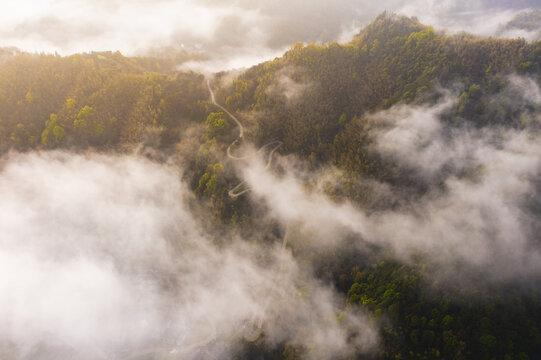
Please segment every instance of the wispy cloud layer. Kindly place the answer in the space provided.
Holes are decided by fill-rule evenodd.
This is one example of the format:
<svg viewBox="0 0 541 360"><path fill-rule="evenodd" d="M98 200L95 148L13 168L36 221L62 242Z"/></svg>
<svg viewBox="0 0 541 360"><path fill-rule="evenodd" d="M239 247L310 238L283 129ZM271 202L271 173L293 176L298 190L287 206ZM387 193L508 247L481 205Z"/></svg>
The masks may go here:
<svg viewBox="0 0 541 360"><path fill-rule="evenodd" d="M364 315L353 309L337 320L343 309L343 300L332 289L316 280L307 269L303 269L287 250L263 244L249 243L232 236L218 246L213 233L201 230L184 202L189 196L175 167L157 164L138 157L126 156L85 156L54 152L40 154L12 155L3 160L0 180L0 356L11 359L58 358L83 359L120 359L149 354L176 354L186 359L205 357L231 357L241 343L255 341L263 331L262 339L271 348L286 341L310 349L306 358L324 359L346 357L352 351L371 352L377 344L377 331Z"/></svg>
<svg viewBox="0 0 541 360"><path fill-rule="evenodd" d="M394 197L400 205L393 208L374 212L359 208L348 202L335 203L315 187L310 190L306 185L319 178L318 174L300 174L283 158L282 167L287 170L284 175L273 175L257 160L242 171L251 188L255 201L264 201L270 210L270 215L285 223L295 224L313 239L312 244L318 247L334 248L352 234L357 234L359 247L369 244L391 251L398 259L408 261L418 255L425 256L427 262L439 265L452 281L461 281L467 275L481 276L488 281L520 281L541 278L541 247L538 236L541 225L538 214L541 198L539 192L541 157L539 126L539 113L533 114L520 105L539 106L539 86L532 80L512 75L508 80L507 88L503 91L516 107L516 116L529 119L521 130L500 126L478 129L467 126L451 126L443 120L443 114L456 103L457 95L447 91L438 104L419 106L399 105L385 111L370 115L368 120L373 122L371 151L376 153L387 163L391 163L398 176L407 173L427 188L421 193L404 195L403 190L386 184L369 183L375 192L385 190L381 197ZM509 118L507 123L516 124L516 120Z"/></svg>
<svg viewBox="0 0 541 360"><path fill-rule="evenodd" d="M0 39L3 46L17 46L24 50L68 53L84 51L119 50L127 54L143 53L152 47L169 46L204 52L212 58L212 68L226 68L246 66L278 55L295 42L326 42L338 40L347 41L352 34L385 10L416 16L421 20L437 27L470 31L483 35L514 35L529 36L526 32L511 29L509 33L502 32L501 26L520 10L539 6L536 1L495 1L471 2L459 0L447 1L421 0L412 1L392 0L381 2L348 0L339 2L327 0L259 1L228 0L224 1L180 0L145 1L141 0L120 1L60 0L22 0L16 3L0 5Z"/></svg>

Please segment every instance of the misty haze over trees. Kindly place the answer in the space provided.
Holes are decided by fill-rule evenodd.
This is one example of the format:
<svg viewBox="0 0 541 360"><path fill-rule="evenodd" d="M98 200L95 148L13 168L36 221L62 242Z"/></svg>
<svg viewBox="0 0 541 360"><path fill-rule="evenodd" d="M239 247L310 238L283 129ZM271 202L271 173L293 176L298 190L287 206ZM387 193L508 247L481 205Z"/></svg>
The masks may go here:
<svg viewBox="0 0 541 360"><path fill-rule="evenodd" d="M109 32L130 43L114 26L89 31L52 16L31 15L13 24L15 31L1 37L7 46L0 49L0 359L535 359L541 354L541 14L535 1L467 4L459 0L439 6L428 0L409 4L396 0L386 5L409 16L366 5L366 15L353 0L333 7L323 0L310 5L294 0L290 6L306 13L306 22L295 23L281 4L234 1L230 13L218 2L158 2L155 8L199 5L201 20L222 14L214 31L175 28L174 38L184 43L146 49L143 55L125 55L117 50L68 53L34 53L29 40L43 37L60 51L102 39ZM110 2L110 13L138 15L146 7L145 2ZM240 70L224 70L236 57L258 61ZM104 4L81 1L82 7L101 9ZM483 11L495 20L480 24ZM70 27L79 38L62 37ZM275 59L260 62L251 52Z"/></svg>

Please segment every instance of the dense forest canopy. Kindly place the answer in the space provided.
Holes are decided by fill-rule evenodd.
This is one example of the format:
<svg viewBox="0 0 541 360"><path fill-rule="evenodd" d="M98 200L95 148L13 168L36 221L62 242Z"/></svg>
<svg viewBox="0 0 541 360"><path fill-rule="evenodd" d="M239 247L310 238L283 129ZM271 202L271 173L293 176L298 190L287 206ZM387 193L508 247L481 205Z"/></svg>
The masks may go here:
<svg viewBox="0 0 541 360"><path fill-rule="evenodd" d="M186 51L132 58L117 52L93 52L65 56L0 49L0 151L3 155L0 194L7 199L0 207L0 227L8 236L0 248L11 250L35 235L43 248L64 249L66 239L86 245L72 245L52 256L75 258L86 252L109 259L114 272L135 281L125 291L183 312L177 325L150 317L148 323L159 328L155 339L133 323L137 333L112 342L113 325L91 344L75 337L66 344L48 338L46 325L31 330L31 341L16 328L33 317L0 313L0 326L10 324L7 331L0 330L0 355L7 359L47 358L44 354L86 359L96 345L114 358L189 358L290 359L313 358L444 359L536 359L541 353L541 276L540 203L541 39L482 37L463 32L453 33L422 24L418 19L384 12L346 43L295 43L281 56L241 71L210 74L179 70L179 65L202 57ZM540 30L539 10L518 15L501 29ZM83 163L81 204L63 206L65 198L78 194L68 183ZM15 209L28 224L40 223L39 233L15 231L8 220ZM32 210L50 213L46 219L13 205L20 196ZM124 226L137 247L110 229ZM145 179L133 196L130 183ZM116 215L105 222L99 211ZM14 304L0 295L8 310ZM88 224L74 215L82 211ZM43 175L36 166L56 175ZM128 315L120 323L132 324Z"/></svg>

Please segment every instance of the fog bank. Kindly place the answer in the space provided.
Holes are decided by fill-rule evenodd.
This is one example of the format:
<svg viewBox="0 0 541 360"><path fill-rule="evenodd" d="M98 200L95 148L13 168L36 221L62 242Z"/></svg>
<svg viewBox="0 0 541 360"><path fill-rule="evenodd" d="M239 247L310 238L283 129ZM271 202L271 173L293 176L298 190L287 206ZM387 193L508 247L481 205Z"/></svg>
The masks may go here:
<svg viewBox="0 0 541 360"><path fill-rule="evenodd" d="M489 102L489 106L511 104L518 119L508 118L506 124L523 126L496 125L476 129L467 121L456 119L454 125L445 118L445 114L458 103L458 93L443 91L440 101L433 105L397 105L387 110L366 116L365 121L371 123L369 152L378 155L399 180L406 174L419 186L416 190L367 179L364 185L372 189L374 197L391 198L396 206L375 211L347 201L333 202L317 184L322 174L299 171L298 161L286 156L278 160L284 174L275 174L265 167L265 160L255 158L241 172L252 190L251 195L255 203L263 201L269 207L269 215L285 224L294 223L312 238L313 247L334 248L341 245L352 234L356 234L360 249L369 244L388 251L399 260L410 261L421 256L428 262L439 265L448 280L460 282L470 275L484 279L488 282L513 281L535 281L541 277L541 242L538 235L541 224L539 219L541 154L540 112L531 109L540 109L539 85L531 79L511 75L502 93Z"/></svg>
<svg viewBox="0 0 541 360"><path fill-rule="evenodd" d="M288 251L280 248L247 242L233 236L218 247L211 230L203 231L188 209L185 200L191 196L180 180L179 170L171 165L154 163L136 156L74 155L60 152L13 154L3 159L0 175L0 354L7 359L119 359L157 355L169 358L232 357L242 344L258 338L272 348L286 341L294 345L308 347L307 357L317 359L342 358L354 350L371 353L377 344L376 330L363 314L352 309L338 322L338 316L343 310L343 300L329 287L316 280L307 269L301 267Z"/></svg>

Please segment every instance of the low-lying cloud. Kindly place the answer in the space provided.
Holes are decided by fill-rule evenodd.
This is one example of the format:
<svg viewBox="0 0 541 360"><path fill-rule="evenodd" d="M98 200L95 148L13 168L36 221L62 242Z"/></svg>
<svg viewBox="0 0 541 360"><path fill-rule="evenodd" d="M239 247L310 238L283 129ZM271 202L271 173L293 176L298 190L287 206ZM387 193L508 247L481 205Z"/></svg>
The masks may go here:
<svg viewBox="0 0 541 360"><path fill-rule="evenodd" d="M233 357L241 344L258 339L271 348L286 342L312 350L306 353L306 358L319 359L339 358L350 355L352 351L371 352L377 345L377 331L364 315L355 309L348 311L339 323L338 316L343 310L343 300L329 287L316 280L307 269L303 269L286 249L276 246L247 242L234 236L215 242L212 233L203 231L185 203L190 195L181 182L178 168L165 164L158 164L136 156L77 155L58 152L24 154L12 154L2 160L0 175L0 353L4 359L124 359L161 354L185 359Z"/></svg>
<svg viewBox="0 0 541 360"><path fill-rule="evenodd" d="M57 51L62 54L86 51L118 50L129 55L145 53L150 49L158 47L170 47L204 53L209 61L189 64L190 68L214 71L249 66L280 55L296 41L323 43L335 41L349 41L353 35L384 10L418 17L421 21L439 28L454 31L466 31L485 36L524 36L528 39L535 38L537 31L506 27L510 19L522 10L539 7L538 1L487 1L475 2L459 0L446 1L426 0L389 0L381 2L351 0L343 1L318 0L314 1L299 0L285 1L268 0L260 1L205 1L201 0L159 1L112 1L22 0L14 4L6 4L4 9L0 4L0 37L4 46L15 46L28 51Z"/></svg>
<svg viewBox="0 0 541 360"><path fill-rule="evenodd" d="M392 163L399 179L401 173L407 173L426 186L422 192L403 197L405 190L396 185L367 183L377 192L384 188L383 197L394 196L399 206L376 211L361 208L349 202L334 202L315 188L305 186L318 179L318 174L300 174L291 167L286 157L280 160L286 174L274 175L255 159L242 172L252 191L252 197L267 204L270 214L285 224L295 224L311 236L313 245L319 247L334 247L355 233L361 248L368 243L389 250L400 260L409 261L419 255L425 256L427 262L442 265L441 276L445 273L454 281L459 281L469 274L482 274L487 281L519 281L541 278L541 244L538 235L541 224L538 217L540 197L539 190L541 163L541 135L538 130L539 114L526 109L539 104L539 86L531 79L513 76L508 79L508 87L501 94L512 94L517 100L516 109L525 108L518 116L528 116L530 125L522 128L500 125L478 129L463 121L461 125L452 125L444 120L446 112L458 102L458 95L447 91L438 104L418 106L398 105L388 110L370 115L367 120L372 123L370 151L381 157L385 163ZM514 125L517 120L509 118L509 124Z"/></svg>

